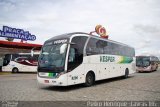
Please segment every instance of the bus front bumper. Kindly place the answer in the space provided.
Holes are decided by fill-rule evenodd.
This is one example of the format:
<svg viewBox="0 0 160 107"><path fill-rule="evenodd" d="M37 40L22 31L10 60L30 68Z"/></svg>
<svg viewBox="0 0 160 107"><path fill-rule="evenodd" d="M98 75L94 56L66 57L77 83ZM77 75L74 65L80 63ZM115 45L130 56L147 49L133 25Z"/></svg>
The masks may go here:
<svg viewBox="0 0 160 107"><path fill-rule="evenodd" d="M140 67L138 68L138 67L135 69L139 72L151 72L151 70L152 72L151 67Z"/></svg>
<svg viewBox="0 0 160 107"><path fill-rule="evenodd" d="M38 83L45 85L52 86L67 86L67 77L66 79L64 75L63 77L63 75L58 78L54 79L50 78L39 77L39 75L37 75L37 79Z"/></svg>

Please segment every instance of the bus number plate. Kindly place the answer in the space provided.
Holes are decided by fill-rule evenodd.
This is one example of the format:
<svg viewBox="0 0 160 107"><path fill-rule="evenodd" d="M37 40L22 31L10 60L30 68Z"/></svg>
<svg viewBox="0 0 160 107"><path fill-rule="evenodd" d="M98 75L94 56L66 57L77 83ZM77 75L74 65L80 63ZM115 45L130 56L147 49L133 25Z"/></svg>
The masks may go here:
<svg viewBox="0 0 160 107"><path fill-rule="evenodd" d="M49 80L44 80L45 83L49 83Z"/></svg>

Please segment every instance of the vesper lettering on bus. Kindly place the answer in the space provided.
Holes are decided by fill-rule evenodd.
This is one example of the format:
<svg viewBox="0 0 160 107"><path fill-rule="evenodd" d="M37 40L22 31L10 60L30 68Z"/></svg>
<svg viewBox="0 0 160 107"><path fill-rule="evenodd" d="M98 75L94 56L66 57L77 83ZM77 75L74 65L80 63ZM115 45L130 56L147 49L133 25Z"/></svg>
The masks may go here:
<svg viewBox="0 0 160 107"><path fill-rule="evenodd" d="M115 61L115 57L109 56L100 56L100 62L114 62Z"/></svg>

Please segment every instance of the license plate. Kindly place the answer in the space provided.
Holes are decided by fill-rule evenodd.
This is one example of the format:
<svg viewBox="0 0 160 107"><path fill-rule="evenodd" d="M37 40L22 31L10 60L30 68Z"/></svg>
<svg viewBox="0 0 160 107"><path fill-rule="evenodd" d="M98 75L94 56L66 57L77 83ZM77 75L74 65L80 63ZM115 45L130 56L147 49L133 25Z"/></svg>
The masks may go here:
<svg viewBox="0 0 160 107"><path fill-rule="evenodd" d="M44 80L45 83L49 83L49 80Z"/></svg>

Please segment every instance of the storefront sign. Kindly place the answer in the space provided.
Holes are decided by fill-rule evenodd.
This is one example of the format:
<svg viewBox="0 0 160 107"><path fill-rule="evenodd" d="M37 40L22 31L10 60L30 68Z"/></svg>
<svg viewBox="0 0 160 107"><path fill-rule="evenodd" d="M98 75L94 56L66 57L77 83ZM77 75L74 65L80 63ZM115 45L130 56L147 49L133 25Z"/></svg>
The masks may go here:
<svg viewBox="0 0 160 107"><path fill-rule="evenodd" d="M36 36L34 35L30 35L32 34L28 32L30 31L25 31L22 29L12 28L7 26L3 26L3 28L4 29L0 30L0 37L5 37L10 38L19 39L27 41L28 40L32 41L36 40Z"/></svg>

